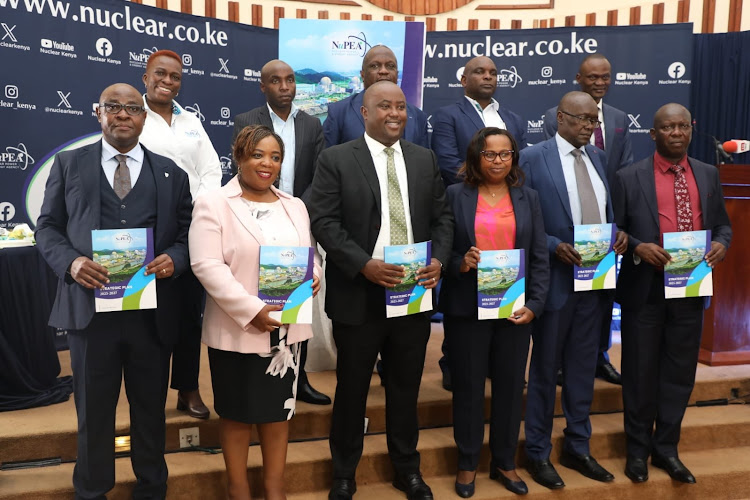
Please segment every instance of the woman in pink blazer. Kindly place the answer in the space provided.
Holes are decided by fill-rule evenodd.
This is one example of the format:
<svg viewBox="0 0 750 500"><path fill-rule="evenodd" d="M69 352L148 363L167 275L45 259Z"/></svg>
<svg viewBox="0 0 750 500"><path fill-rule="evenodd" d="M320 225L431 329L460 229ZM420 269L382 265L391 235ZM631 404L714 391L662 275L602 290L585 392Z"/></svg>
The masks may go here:
<svg viewBox="0 0 750 500"><path fill-rule="evenodd" d="M284 151L282 140L267 126L246 127L236 138L233 154L238 166L238 174L222 188L199 197L195 203L189 237L192 270L207 291L202 340L208 346L216 413L220 416L220 438L228 476L228 499L250 499L250 491L246 468L252 424L257 424L263 458L264 497L268 499L285 498L283 481L288 435L288 422L295 410L297 374L299 369L298 343L312 336L311 325L283 325L270 317L270 312L280 310L281 306L266 305L258 296L259 254L261 245L316 247L310 232L308 213L302 201L276 189L273 184L279 174ZM313 295L319 290L320 258L316 250L313 284Z"/></svg>

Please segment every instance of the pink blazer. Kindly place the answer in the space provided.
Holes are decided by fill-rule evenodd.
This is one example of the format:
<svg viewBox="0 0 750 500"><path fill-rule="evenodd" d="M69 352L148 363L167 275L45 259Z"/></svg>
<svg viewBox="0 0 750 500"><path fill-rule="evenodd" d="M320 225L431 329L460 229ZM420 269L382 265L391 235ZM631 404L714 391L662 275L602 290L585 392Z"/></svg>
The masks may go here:
<svg viewBox="0 0 750 500"><path fill-rule="evenodd" d="M258 297L258 267L260 246L266 244L263 235L241 198L241 188L236 176L223 187L198 197L194 205L192 222L189 233L189 247L192 270L207 291L207 296L203 322L202 341L210 347L222 350L246 353L261 353L270 352L270 332L261 332L249 323L266 304ZM299 199L272 188L279 198L287 214L297 229L301 246L317 246L310 233L309 215L303 202ZM287 336L287 344L299 342L312 337L312 325L290 325ZM314 275L321 277L321 260L316 248Z"/></svg>

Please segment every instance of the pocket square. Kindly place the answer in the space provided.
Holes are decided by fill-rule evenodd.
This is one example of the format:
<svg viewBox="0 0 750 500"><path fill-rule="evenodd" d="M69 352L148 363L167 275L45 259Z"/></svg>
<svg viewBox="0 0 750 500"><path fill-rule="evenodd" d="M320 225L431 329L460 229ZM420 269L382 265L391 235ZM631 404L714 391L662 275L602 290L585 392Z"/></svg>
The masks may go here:
<svg viewBox="0 0 750 500"><path fill-rule="evenodd" d="M618 134L616 133L621 133L625 130L622 128L615 128L615 133Z"/></svg>

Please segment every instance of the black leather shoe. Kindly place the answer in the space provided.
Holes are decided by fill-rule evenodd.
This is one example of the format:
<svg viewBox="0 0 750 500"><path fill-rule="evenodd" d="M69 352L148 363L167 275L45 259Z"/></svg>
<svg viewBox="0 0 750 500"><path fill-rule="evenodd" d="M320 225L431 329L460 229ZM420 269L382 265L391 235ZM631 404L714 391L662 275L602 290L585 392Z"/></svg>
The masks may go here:
<svg viewBox="0 0 750 500"><path fill-rule="evenodd" d="M406 493L408 500L433 500L433 495L431 489L424 481L419 473L413 473L401 476L397 474L392 484L396 488Z"/></svg>
<svg viewBox="0 0 750 500"><path fill-rule="evenodd" d="M535 460L528 460L527 465L527 469L534 480L541 485L551 489L558 489L563 488L565 484L551 463L547 460L533 461Z"/></svg>
<svg viewBox="0 0 750 500"><path fill-rule="evenodd" d="M562 369L560 369L557 371L556 378L556 384L561 387L563 386L563 376Z"/></svg>
<svg viewBox="0 0 750 500"><path fill-rule="evenodd" d="M351 500L357 489L355 480L351 479L334 479L331 489L328 496L328 500Z"/></svg>
<svg viewBox="0 0 750 500"><path fill-rule="evenodd" d="M177 410L185 412L191 417L199 419L208 419L210 415L210 410L204 405L198 389L193 391L178 391L177 405L176 406Z"/></svg>
<svg viewBox="0 0 750 500"><path fill-rule="evenodd" d="M442 387L447 391L452 391L452 379L450 371L449 372L447 369L442 371Z"/></svg>
<svg viewBox="0 0 750 500"><path fill-rule="evenodd" d="M468 498L472 497L475 493L475 489L476 471L473 479L469 484L464 483L460 483L456 479L454 486L456 494L460 497L464 498Z"/></svg>
<svg viewBox="0 0 750 500"><path fill-rule="evenodd" d="M520 495L526 495L528 492L528 488L526 484L523 480L513 481L506 477L498 468L495 463L491 462L489 475L490 479L500 482L505 488L513 493Z"/></svg>
<svg viewBox="0 0 750 500"><path fill-rule="evenodd" d="M628 457L626 461L625 472L626 476L634 483L640 483L648 480L648 473L647 460L642 458Z"/></svg>
<svg viewBox="0 0 750 500"><path fill-rule="evenodd" d="M614 367L610 362L605 362L598 365L596 369L596 377L604 380L610 383L618 385L622 385L622 380L621 375Z"/></svg>
<svg viewBox="0 0 750 500"><path fill-rule="evenodd" d="M652 465L666 471L672 479L681 482L691 484L696 483L696 479L686 466L676 457L661 457L657 455L652 455Z"/></svg>
<svg viewBox="0 0 750 500"><path fill-rule="evenodd" d="M586 477L601 482L609 482L614 480L614 476L600 465L597 462L591 455L576 455L563 450L560 460L561 465L579 472Z"/></svg>
<svg viewBox="0 0 750 500"><path fill-rule="evenodd" d="M318 391L311 386L309 382L298 385L297 396L297 400L310 404L319 405L330 405L331 401L330 397Z"/></svg>

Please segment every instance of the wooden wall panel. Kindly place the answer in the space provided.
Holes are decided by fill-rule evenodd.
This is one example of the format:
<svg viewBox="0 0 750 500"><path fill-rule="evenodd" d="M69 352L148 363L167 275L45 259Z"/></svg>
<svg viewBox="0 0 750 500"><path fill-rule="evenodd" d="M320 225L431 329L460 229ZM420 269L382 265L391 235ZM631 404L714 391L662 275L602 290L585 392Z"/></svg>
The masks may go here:
<svg viewBox="0 0 750 500"><path fill-rule="evenodd" d="M565 26L567 27L571 27L575 26L575 15L565 16Z"/></svg>
<svg viewBox="0 0 750 500"><path fill-rule="evenodd" d="M741 30L742 11L743 5L743 0L730 0L729 14L728 25L727 31L732 32L737 32Z"/></svg>
<svg viewBox="0 0 750 500"><path fill-rule="evenodd" d="M227 5L228 5L228 20L232 22L240 22L240 9L239 2L235 1L229 1Z"/></svg>
<svg viewBox="0 0 750 500"><path fill-rule="evenodd" d="M306 19L307 17L307 10L305 9L296 9L296 18L299 19Z"/></svg>
<svg viewBox="0 0 750 500"><path fill-rule="evenodd" d="M586 15L586 26L596 26L596 13L590 13Z"/></svg>
<svg viewBox="0 0 750 500"><path fill-rule="evenodd" d="M520 20L512 20L511 23L511 29L522 29L522 21Z"/></svg>
<svg viewBox="0 0 750 500"><path fill-rule="evenodd" d="M181 12L188 14L192 14L192 0L181 0Z"/></svg>
<svg viewBox="0 0 750 500"><path fill-rule="evenodd" d="M425 20L427 31L436 31L436 18L432 17L426 17Z"/></svg>
<svg viewBox="0 0 750 500"><path fill-rule="evenodd" d="M500 29L501 24L499 19L490 19L490 29L492 29L496 30Z"/></svg>
<svg viewBox="0 0 750 500"><path fill-rule="evenodd" d="M468 30L478 30L478 24L479 24L477 19L469 19L468 22Z"/></svg>
<svg viewBox="0 0 750 500"><path fill-rule="evenodd" d="M329 19L329 13L330 12L322 10L324 11L318 11L318 19L325 20Z"/></svg>
<svg viewBox="0 0 750 500"><path fill-rule="evenodd" d="M216 16L216 0L205 0L205 5L204 16L206 17L210 17L215 18Z"/></svg>
<svg viewBox="0 0 750 500"><path fill-rule="evenodd" d="M714 33L714 28L715 16L716 0L704 0L703 4L702 33Z"/></svg>
<svg viewBox="0 0 750 500"><path fill-rule="evenodd" d="M630 12L630 25L640 25L641 10L642 9L638 6L634 7L631 7Z"/></svg>
<svg viewBox="0 0 750 500"><path fill-rule="evenodd" d="M252 25L257 26L263 26L263 21L262 12L263 6L259 4L252 4Z"/></svg>
<svg viewBox="0 0 750 500"><path fill-rule="evenodd" d="M383 18L384 21L393 21L394 19L395 18L391 15L384 15Z"/></svg>
<svg viewBox="0 0 750 500"><path fill-rule="evenodd" d="M343 20L350 20L350 13L346 12L341 12L340 15L340 19Z"/></svg>
<svg viewBox="0 0 750 500"><path fill-rule="evenodd" d="M156 2L155 6L158 8L164 9L168 9L168 0L156 0Z"/></svg>
<svg viewBox="0 0 750 500"><path fill-rule="evenodd" d="M447 21L447 31L457 31L457 19L453 18L448 18Z"/></svg>
<svg viewBox="0 0 750 500"><path fill-rule="evenodd" d="M664 24L664 7L665 7L664 3L658 3L653 5L652 16L652 24Z"/></svg>
<svg viewBox="0 0 750 500"><path fill-rule="evenodd" d="M690 0L678 0L677 18L677 22L682 23L689 22L689 18Z"/></svg>
<svg viewBox="0 0 750 500"><path fill-rule="evenodd" d="M607 14L607 26L617 26L618 24L618 10L609 10Z"/></svg>
<svg viewBox="0 0 750 500"><path fill-rule="evenodd" d="M548 22L546 19L542 19L539 24L540 28L547 28L548 26Z"/></svg>
<svg viewBox="0 0 750 500"><path fill-rule="evenodd" d="M361 17L362 20L372 20L372 15L370 14L362 14Z"/></svg>
<svg viewBox="0 0 750 500"><path fill-rule="evenodd" d="M285 16L284 11L284 7L280 7L276 6L278 7L274 7L274 29L279 29L279 19L284 18Z"/></svg>

